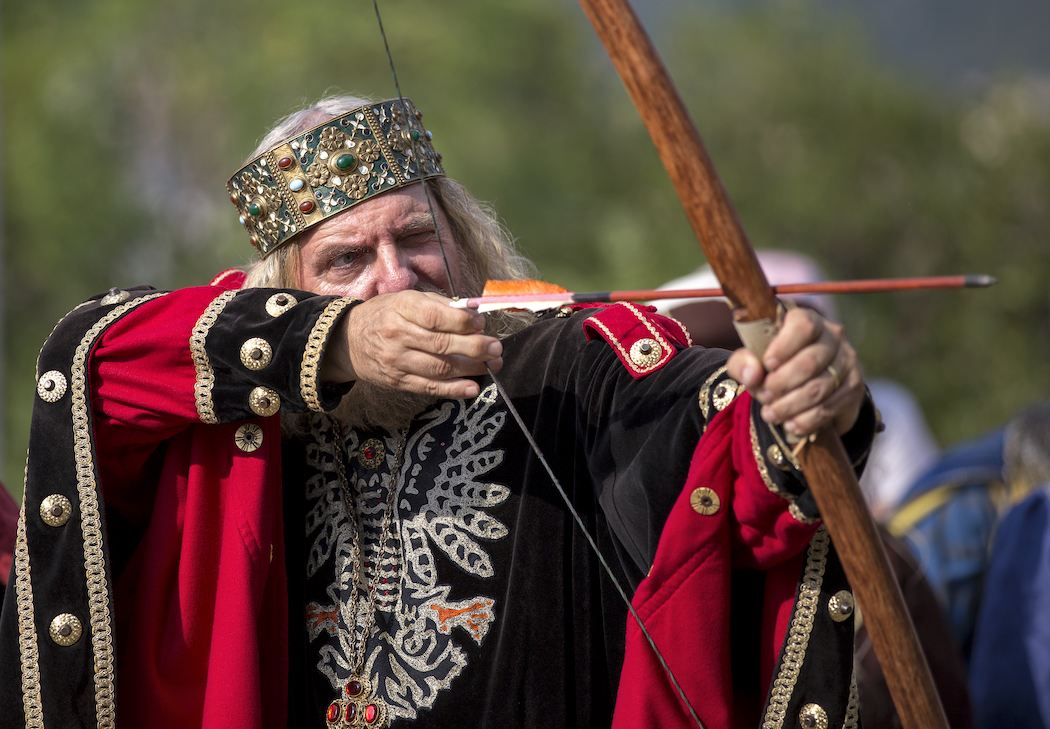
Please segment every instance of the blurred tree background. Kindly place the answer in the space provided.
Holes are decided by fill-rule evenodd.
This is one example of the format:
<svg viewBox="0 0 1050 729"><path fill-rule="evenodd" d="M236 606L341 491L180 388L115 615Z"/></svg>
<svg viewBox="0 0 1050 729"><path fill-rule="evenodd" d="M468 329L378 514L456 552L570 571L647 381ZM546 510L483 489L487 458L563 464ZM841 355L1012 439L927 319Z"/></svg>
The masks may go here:
<svg viewBox="0 0 1050 729"><path fill-rule="evenodd" d="M1050 394L1050 254L1050 79L1009 73L965 94L923 82L877 57L862 23L797 0L774 0L737 7L678 2L655 36L755 246L794 249L813 255L833 278L978 273L994 274L1001 283L991 290L867 296L838 301L869 375L895 378L915 391L942 446L1000 424L1027 403ZM252 251L225 194L224 182L276 118L328 92L343 91L384 98L396 95L371 3L202 0L35 0L2 6L3 258L3 479L13 493L20 493L38 349L57 320L85 297L110 287L146 283L165 288L205 283L221 269L249 261ZM546 279L580 290L655 286L704 262L641 124L578 7L567 1L388 0L380 6L403 91L421 107L449 172L482 199L491 200Z"/></svg>

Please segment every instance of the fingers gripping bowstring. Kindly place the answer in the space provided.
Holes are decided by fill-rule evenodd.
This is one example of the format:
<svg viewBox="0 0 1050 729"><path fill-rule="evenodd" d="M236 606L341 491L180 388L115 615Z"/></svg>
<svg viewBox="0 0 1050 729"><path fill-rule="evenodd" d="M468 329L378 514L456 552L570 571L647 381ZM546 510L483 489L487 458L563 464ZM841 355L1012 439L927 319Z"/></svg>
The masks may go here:
<svg viewBox="0 0 1050 729"><path fill-rule="evenodd" d="M633 605L625 590L607 562L566 492L500 381L486 362L486 369L511 414L569 511L597 558L599 562L626 606L698 728L705 728ZM435 229L447 277L453 297L457 297L454 281L441 237L431 195L425 181L412 135L408 135L411 145L413 158L416 162L429 211L435 223ZM405 105L389 45L382 22L377 0L372 1L398 97L404 110Z"/></svg>

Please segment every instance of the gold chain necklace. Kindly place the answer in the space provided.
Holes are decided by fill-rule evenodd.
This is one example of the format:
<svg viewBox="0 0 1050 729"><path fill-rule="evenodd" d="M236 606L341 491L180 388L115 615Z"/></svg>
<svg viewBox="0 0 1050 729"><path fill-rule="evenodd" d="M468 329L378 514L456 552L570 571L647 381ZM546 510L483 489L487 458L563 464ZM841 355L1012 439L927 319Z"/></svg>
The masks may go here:
<svg viewBox="0 0 1050 729"><path fill-rule="evenodd" d="M378 696L376 688L364 674L368 638L374 625L381 566L391 535L396 487L407 438L407 428L401 435L390 478L372 578L366 587L367 603L360 640L353 645L353 653L347 657L352 671L338 698L329 705L325 713L328 729L375 729L387 726L389 715L386 702ZM363 571L363 542L361 521L358 504L350 488L344 460L344 443L340 428L330 419L329 424L333 433L334 455L342 492L346 501L352 527L351 556L354 566L353 616L351 630L356 631L359 620L357 591L365 582ZM385 451L381 441L368 440L359 447L358 459L367 468L377 468L384 459Z"/></svg>

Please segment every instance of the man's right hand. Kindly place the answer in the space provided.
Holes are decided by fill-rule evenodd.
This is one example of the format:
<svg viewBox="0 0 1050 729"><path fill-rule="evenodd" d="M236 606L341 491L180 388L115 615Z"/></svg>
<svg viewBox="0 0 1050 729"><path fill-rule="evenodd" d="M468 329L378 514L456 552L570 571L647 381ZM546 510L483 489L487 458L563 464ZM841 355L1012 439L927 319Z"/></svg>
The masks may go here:
<svg viewBox="0 0 1050 729"><path fill-rule="evenodd" d="M438 294L408 290L376 296L353 307L332 333L321 368L321 380L334 382L365 381L400 390L456 399L477 397L481 390L476 382L461 378L486 374L485 363L497 372L502 365L502 342L484 334L485 318L480 313L448 307L448 299Z"/></svg>

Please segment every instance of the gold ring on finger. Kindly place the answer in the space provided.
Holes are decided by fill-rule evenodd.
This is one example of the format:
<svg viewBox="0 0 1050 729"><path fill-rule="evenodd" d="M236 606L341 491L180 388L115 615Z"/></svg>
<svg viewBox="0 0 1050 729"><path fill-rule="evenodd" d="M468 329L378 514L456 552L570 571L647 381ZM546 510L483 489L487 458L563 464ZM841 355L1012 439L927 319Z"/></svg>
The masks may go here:
<svg viewBox="0 0 1050 729"><path fill-rule="evenodd" d="M837 391L841 384L840 378L838 373L836 369L832 365L828 365L826 369L831 376L833 380L833 391Z"/></svg>

